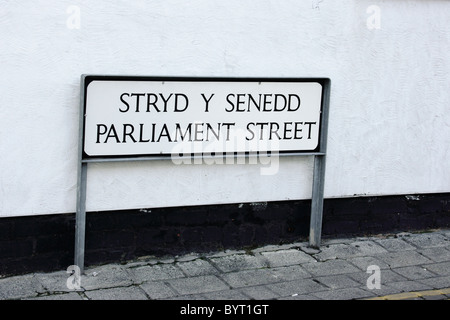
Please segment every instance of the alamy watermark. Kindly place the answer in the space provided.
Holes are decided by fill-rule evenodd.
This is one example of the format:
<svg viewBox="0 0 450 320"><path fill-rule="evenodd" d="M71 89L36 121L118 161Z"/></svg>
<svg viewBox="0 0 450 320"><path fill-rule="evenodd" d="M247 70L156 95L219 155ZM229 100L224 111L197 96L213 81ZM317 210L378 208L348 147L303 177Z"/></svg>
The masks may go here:
<svg viewBox="0 0 450 320"><path fill-rule="evenodd" d="M66 12L68 16L66 22L66 27L69 29L80 29L81 25L81 10L79 6L75 5L71 5L67 7Z"/></svg>
<svg viewBox="0 0 450 320"><path fill-rule="evenodd" d="M80 290L81 288L81 272L80 268L76 265L72 265L67 268L67 273L70 274L70 275L66 281L66 285L69 290Z"/></svg>
<svg viewBox="0 0 450 320"><path fill-rule="evenodd" d="M369 30L380 29L381 29L381 10L379 6L375 5L371 5L366 9L366 13L369 14L366 21L366 25Z"/></svg>
<svg viewBox="0 0 450 320"><path fill-rule="evenodd" d="M181 141L172 147L171 158L172 162L176 165L189 164L223 165L242 164L261 165L260 170L260 175L273 175L279 172L279 152L270 150L278 150L279 146L279 141L275 139L273 140L258 140L254 139L250 140L244 139L247 133L245 130L237 128L229 128L228 133L225 139L209 141L199 141L195 143L188 141ZM192 155L200 155L198 156L190 156Z"/></svg>
<svg viewBox="0 0 450 320"><path fill-rule="evenodd" d="M371 290L376 289L381 289L381 274L380 267L376 265L371 265L367 267L367 269L366 273L370 274L370 275L367 280L366 283L367 288Z"/></svg>

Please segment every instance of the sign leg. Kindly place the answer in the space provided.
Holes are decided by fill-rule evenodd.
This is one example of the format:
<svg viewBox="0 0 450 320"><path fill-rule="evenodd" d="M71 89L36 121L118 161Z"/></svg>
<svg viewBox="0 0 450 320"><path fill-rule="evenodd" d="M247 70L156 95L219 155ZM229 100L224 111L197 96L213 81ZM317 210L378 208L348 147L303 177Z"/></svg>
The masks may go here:
<svg viewBox="0 0 450 320"><path fill-rule="evenodd" d="M86 198L87 176L87 163L81 163L79 170L78 176L77 199L76 217L75 236L75 251L74 264L80 268L81 273L84 273L84 264L85 242L85 237L86 205Z"/></svg>
<svg viewBox="0 0 450 320"><path fill-rule="evenodd" d="M314 158L314 167L313 180L312 199L311 210L309 243L311 247L318 248L320 247L321 240L322 224L323 206L324 188L325 166L325 155L316 155Z"/></svg>

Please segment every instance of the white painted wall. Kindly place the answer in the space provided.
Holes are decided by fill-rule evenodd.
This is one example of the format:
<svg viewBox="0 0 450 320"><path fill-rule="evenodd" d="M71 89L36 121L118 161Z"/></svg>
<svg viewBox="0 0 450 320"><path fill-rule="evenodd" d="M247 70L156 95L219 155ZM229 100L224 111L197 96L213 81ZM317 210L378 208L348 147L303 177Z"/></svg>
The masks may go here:
<svg viewBox="0 0 450 320"><path fill-rule="evenodd" d="M450 1L287 0L234 0L96 1L2 0L0 7L0 216L14 216L75 212L76 174L80 74L97 74L259 77L328 77L332 79L331 103L325 197L450 192ZM94 164L89 167L87 209L100 210L310 198L313 163L310 158L282 158L277 175L260 176L260 165L204 165L176 166L169 161L137 163ZM380 7L380 29L369 29L366 22L377 22L371 18L375 11L366 11L371 4ZM73 29L73 11L66 11L71 5L80 8L80 29Z"/></svg>

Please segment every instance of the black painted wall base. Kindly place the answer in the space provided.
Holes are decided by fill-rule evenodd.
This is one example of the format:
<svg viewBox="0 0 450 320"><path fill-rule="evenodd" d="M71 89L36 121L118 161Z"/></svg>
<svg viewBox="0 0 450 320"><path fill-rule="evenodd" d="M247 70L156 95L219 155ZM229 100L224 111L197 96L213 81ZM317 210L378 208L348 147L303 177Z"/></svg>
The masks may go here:
<svg viewBox="0 0 450 320"><path fill-rule="evenodd" d="M132 210L109 212L88 212L86 224L86 266L105 263L125 261L148 255L176 255L192 252L204 252L235 248L249 248L269 244L278 244L306 240L309 234L310 200L289 201L220 205ZM353 235L367 235L400 231L409 231L450 227L450 192L440 194L406 195L326 199L324 205L323 227L322 238ZM30 272L64 270L73 263L74 243L75 214L54 214L24 217L0 218L0 275L10 275Z"/></svg>

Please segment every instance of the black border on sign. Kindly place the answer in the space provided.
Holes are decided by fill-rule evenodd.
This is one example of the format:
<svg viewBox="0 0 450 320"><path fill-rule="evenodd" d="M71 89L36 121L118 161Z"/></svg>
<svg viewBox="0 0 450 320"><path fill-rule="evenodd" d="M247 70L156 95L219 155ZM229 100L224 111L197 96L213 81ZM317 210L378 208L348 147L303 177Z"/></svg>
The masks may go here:
<svg viewBox="0 0 450 320"><path fill-rule="evenodd" d="M82 111L83 119L80 130L82 149L82 160L109 160L118 159L116 160L137 159L142 158L146 160L154 158L163 159L171 159L173 153L157 154L138 154L116 155L89 156L84 150L87 90L89 84L93 81L159 81L164 81L168 82L172 81L195 82L292 82L318 82L322 87L322 93L321 97L319 133L318 144L314 150L290 150L262 152L269 157L272 153L278 155L312 155L325 153L325 146L326 142L323 136L327 128L328 102L327 96L330 92L331 79L319 77L315 78L294 78L246 77L241 78L237 77L197 77L175 76L155 76L107 75L87 75L83 74L81 77L82 91L81 95L82 99ZM234 152L234 156L251 156L258 155L260 152ZM198 154L192 153L186 157L204 157L204 154ZM233 154L227 153L226 156ZM207 155L210 157L215 155Z"/></svg>

